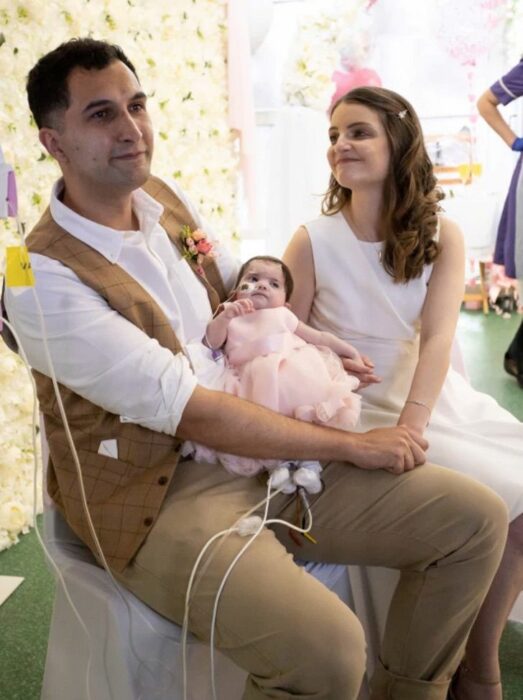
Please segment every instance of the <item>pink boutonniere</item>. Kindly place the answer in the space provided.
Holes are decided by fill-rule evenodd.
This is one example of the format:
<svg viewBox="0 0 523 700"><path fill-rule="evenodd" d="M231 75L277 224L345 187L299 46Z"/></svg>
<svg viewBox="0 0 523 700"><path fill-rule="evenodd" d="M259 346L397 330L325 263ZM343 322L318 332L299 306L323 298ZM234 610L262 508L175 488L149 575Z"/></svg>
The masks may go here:
<svg viewBox="0 0 523 700"><path fill-rule="evenodd" d="M200 229L193 230L187 225L183 225L181 231L181 239L184 250L183 257L189 261L194 261L196 264L196 271L202 276L204 276L203 262L205 258L214 258L215 254L213 250L213 244L207 238L207 234Z"/></svg>

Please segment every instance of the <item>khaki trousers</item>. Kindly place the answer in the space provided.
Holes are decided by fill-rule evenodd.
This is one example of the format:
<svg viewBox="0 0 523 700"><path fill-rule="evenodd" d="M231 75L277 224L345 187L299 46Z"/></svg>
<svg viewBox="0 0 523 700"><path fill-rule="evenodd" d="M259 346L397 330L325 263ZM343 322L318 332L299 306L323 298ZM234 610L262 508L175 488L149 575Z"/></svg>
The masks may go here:
<svg viewBox="0 0 523 700"><path fill-rule="evenodd" d="M224 588L217 617L216 646L249 673L243 699L284 698L326 700L350 700L357 697L365 667L365 642L361 626L353 612L322 584L294 563L292 555L315 561L387 566L401 570L401 577L391 605L378 669L372 681L372 700L445 700L450 679L460 660L466 638L500 560L506 536L507 516L503 502L485 486L447 469L426 465L398 477L384 471L367 471L341 463L329 463L324 470L325 490L311 499L315 545L304 539L301 548L290 538L286 527L266 528L239 560ZM230 527L265 495L265 486L258 480L232 476L219 466L188 461L180 463L157 522L133 561L119 577L122 583L152 608L181 625L183 618L185 593L192 568L202 547L214 533ZM214 598L226 569L247 540L234 533L212 548L191 600L189 630L197 637L208 642ZM270 514L295 521L296 501L279 493L271 502Z"/></svg>

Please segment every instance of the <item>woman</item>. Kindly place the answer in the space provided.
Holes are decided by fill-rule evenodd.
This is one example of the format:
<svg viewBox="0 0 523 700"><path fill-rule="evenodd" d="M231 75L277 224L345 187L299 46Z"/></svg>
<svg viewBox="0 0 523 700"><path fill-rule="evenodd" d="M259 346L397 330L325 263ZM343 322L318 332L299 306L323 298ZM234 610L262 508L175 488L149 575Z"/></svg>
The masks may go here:
<svg viewBox="0 0 523 700"><path fill-rule="evenodd" d="M505 266L506 274L510 277L519 279L520 295L523 304L523 138L518 137L500 113L498 107L499 103L506 105L523 95L523 59L482 94L477 103L478 109L481 115L489 125L504 141L512 150L520 154L512 177L498 229L494 261ZM516 376L519 384L523 389L523 321L505 355L504 366L508 373Z"/></svg>
<svg viewBox="0 0 523 700"><path fill-rule="evenodd" d="M291 303L296 315L315 327L345 338L373 360L380 382L372 375L361 375L362 381L371 383L362 391L362 430L398 423L412 426L429 439L429 460L474 476L496 490L505 500L511 512L511 531L502 564L472 632L460 670L452 683L456 700L501 700L498 647L506 618L523 585L523 425L489 397L473 390L463 377L448 366L463 291L464 271L464 244L457 225L439 214L441 197L424 145L420 123L411 105L399 95L383 88L357 88L339 100L331 112L328 158L332 173L329 188L323 203L324 215L297 230L284 257L296 281Z"/></svg>

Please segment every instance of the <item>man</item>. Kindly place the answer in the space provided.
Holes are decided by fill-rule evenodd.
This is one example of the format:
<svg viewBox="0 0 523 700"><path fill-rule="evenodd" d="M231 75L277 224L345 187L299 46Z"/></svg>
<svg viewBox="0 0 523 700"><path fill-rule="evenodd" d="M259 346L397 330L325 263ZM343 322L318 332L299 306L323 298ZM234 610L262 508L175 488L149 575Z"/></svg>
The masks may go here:
<svg viewBox="0 0 523 700"><path fill-rule="evenodd" d="M288 552L310 560L392 566L403 572L391 609L379 667L373 682L373 698L443 700L469 630L497 567L506 534L505 508L489 490L457 474L424 464L425 441L403 426L356 435L295 421L197 384L192 367L207 361L193 341L201 339L211 314L232 284L236 263L216 244L218 259L204 261L205 276L191 271L179 239L183 225L193 230L203 224L179 189L150 176L153 137L145 96L132 65L119 48L89 38L67 42L42 58L29 74L28 96L42 143L59 164L63 177L54 187L50 207L27 239L56 375L79 456L91 514L105 557L120 581L148 605L181 624L188 578L199 551L214 533L231 526L264 497L265 487L256 479L234 477L219 466L179 459L181 440L193 440L217 450L259 458L323 460L325 487L312 504L316 546L304 540L300 548L282 529L264 529L235 567L222 594L217 623L217 647L249 672L244 698L311 698L337 700L356 698L364 671L364 639L358 620L334 595L295 565ZM8 288L5 304L33 366L51 454L48 490L72 527L97 554L86 524L73 462L57 407L42 346L42 332L31 289ZM233 534L214 553L192 598L189 628L198 637L208 641L212 606L223 574L246 540ZM293 520L295 499L279 494L271 502L271 513Z"/></svg>

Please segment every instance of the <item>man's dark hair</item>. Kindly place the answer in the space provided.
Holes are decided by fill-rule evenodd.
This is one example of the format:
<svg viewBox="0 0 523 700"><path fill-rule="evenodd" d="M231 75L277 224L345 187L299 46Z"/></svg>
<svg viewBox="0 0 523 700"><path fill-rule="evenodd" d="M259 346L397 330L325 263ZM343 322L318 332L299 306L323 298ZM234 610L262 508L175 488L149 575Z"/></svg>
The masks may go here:
<svg viewBox="0 0 523 700"><path fill-rule="evenodd" d="M53 50L42 57L29 72L27 82L27 90L29 106L38 128L53 126L50 120L54 112L67 109L69 105L68 78L72 70L77 67L89 70L102 70L115 61L121 61L138 77L134 66L119 46L90 38L76 38L63 43Z"/></svg>
<svg viewBox="0 0 523 700"><path fill-rule="evenodd" d="M267 255L260 255L252 257L244 263L242 265L238 274L235 288L237 288L241 279L246 272L250 264L254 261L260 261L273 263L280 266L282 270L284 280L285 300L289 301L293 291L294 285L293 279L289 268L281 259Z"/></svg>

